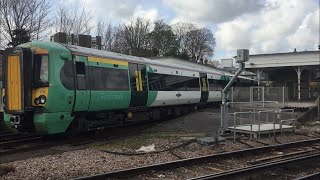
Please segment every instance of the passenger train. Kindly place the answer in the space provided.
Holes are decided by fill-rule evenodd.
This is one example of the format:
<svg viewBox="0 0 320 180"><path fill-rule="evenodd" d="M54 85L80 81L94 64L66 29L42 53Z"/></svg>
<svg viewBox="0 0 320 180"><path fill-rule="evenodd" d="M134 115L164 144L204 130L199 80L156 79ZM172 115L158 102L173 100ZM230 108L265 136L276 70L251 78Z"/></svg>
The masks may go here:
<svg viewBox="0 0 320 180"><path fill-rule="evenodd" d="M164 58L156 60L125 55L111 52L52 42L29 42L18 46L14 49L6 49L4 54L3 69L3 87L2 92L4 107L4 122L12 131L27 132L41 134L56 134L74 130L79 131L104 127L111 124L143 120L157 120L171 116L177 116L187 113L201 105L221 102L221 91L233 74L218 69L184 61L172 62ZM240 76L234 85L249 86L255 84L254 80Z"/></svg>

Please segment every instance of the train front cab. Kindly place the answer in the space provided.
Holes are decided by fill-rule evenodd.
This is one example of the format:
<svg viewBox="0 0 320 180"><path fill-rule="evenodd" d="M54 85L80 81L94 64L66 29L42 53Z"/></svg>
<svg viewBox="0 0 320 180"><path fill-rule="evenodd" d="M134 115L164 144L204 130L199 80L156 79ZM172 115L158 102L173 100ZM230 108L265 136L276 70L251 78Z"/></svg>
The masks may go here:
<svg viewBox="0 0 320 180"><path fill-rule="evenodd" d="M14 131L32 133L46 134L63 132L69 125L70 121L62 121L58 118L63 116L61 112L58 113L53 111L52 104L58 104L52 100L56 98L49 98L49 91L55 91L54 82L54 68L50 67L50 63L51 59L58 60L60 53L49 53L52 47L46 46L40 43L25 43L16 48L6 49L3 64L3 79L4 77L2 93L4 106L4 121L6 125L10 130Z"/></svg>
<svg viewBox="0 0 320 180"><path fill-rule="evenodd" d="M48 95L49 79L48 68L49 58L49 54L47 50L29 46L14 48L6 49L3 65L4 74L4 79L3 83L4 87L3 91L4 111L5 111L4 120L6 124L10 129L22 132L35 132L35 127L33 121L33 116L35 111L35 107L41 107L46 103Z"/></svg>

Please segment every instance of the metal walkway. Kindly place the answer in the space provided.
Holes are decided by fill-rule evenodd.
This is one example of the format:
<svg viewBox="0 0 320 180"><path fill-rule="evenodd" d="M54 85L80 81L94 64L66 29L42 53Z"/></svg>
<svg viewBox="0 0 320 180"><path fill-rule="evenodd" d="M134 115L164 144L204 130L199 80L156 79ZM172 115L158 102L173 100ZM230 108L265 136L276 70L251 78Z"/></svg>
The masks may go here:
<svg viewBox="0 0 320 180"><path fill-rule="evenodd" d="M287 131L293 131L294 133L294 126L288 125L275 124L271 123L266 123L268 124L263 124L257 125L259 124L246 125L232 126L228 127L229 130L234 133L234 132L238 133L249 134L254 136L254 138L257 138L259 134L268 134Z"/></svg>

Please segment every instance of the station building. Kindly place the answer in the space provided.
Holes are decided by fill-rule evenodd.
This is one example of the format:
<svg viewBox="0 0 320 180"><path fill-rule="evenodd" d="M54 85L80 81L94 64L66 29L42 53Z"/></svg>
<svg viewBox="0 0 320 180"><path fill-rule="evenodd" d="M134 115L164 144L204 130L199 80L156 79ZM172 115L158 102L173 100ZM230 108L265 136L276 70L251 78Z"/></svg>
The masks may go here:
<svg viewBox="0 0 320 180"><path fill-rule="evenodd" d="M287 95L290 101L313 101L319 96L320 92L320 50L312 51L303 51L299 52L295 50L292 52L277 53L267 54L258 54L250 55L249 61L246 64L246 72L242 74L256 79L259 85L263 85L271 87L285 87ZM237 70L230 59L221 59L222 68L231 71Z"/></svg>

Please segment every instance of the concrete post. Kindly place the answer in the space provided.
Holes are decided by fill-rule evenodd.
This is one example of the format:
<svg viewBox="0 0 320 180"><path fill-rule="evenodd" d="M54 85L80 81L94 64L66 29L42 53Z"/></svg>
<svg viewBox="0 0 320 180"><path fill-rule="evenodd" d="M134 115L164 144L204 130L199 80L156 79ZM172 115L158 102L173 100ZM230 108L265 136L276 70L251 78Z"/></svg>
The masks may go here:
<svg viewBox="0 0 320 180"><path fill-rule="evenodd" d="M261 71L259 68L256 72L257 76L258 86L260 86L261 72ZM258 100L260 100L260 88L258 88Z"/></svg>
<svg viewBox="0 0 320 180"><path fill-rule="evenodd" d="M258 69L256 72L258 84L259 87L260 85L260 83L262 70Z"/></svg>
<svg viewBox="0 0 320 180"><path fill-rule="evenodd" d="M295 69L297 74L298 84L298 99L300 102L301 98L301 81L300 83L301 79L301 75L303 70L301 67L298 67L298 69Z"/></svg>

